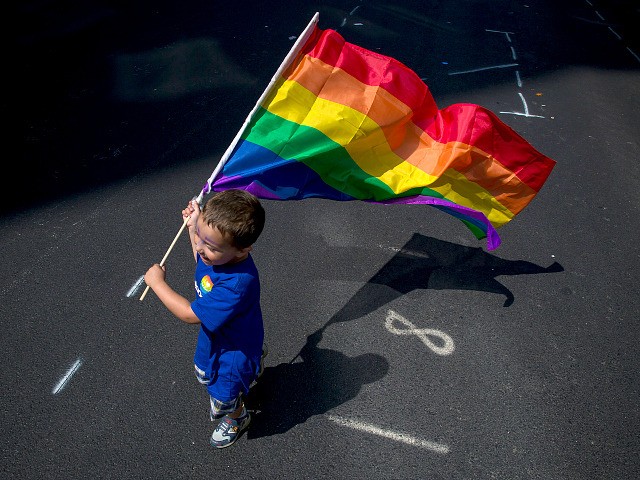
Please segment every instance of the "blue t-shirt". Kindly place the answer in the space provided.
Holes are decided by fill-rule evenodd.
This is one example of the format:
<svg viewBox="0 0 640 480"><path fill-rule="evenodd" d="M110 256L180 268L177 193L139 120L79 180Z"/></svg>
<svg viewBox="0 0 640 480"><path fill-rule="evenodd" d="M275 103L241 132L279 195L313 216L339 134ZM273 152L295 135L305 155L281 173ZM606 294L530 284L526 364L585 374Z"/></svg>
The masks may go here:
<svg viewBox="0 0 640 480"><path fill-rule="evenodd" d="M216 399L222 401L229 401L236 398L240 392L246 393L258 372L264 337L263 320L260 305L260 287L258 271L251 256L241 262L232 265L214 266L206 266L198 255L195 276L195 286L197 298L190 306L201 322L194 357L194 363L210 380L208 387L209 394Z"/></svg>

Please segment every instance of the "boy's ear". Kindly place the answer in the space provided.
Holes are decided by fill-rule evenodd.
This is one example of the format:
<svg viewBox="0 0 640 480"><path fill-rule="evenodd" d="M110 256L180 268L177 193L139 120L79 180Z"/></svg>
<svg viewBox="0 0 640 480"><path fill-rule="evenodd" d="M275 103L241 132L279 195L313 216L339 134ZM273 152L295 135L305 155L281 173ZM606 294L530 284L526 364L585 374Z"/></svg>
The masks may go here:
<svg viewBox="0 0 640 480"><path fill-rule="evenodd" d="M243 255L249 253L251 251L252 251L253 246L251 244L250 246L240 249L239 250L240 254Z"/></svg>

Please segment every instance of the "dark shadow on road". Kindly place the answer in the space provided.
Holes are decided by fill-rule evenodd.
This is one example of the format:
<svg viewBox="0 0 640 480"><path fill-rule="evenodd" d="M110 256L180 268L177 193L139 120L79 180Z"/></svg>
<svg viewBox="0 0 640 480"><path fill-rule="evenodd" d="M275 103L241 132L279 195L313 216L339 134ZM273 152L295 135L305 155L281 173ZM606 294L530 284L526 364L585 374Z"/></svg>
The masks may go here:
<svg viewBox="0 0 640 480"><path fill-rule="evenodd" d="M333 324L352 320L365 316L399 297L416 289L438 289L472 290L505 295L504 307L514 303L515 295L495 278L502 275L518 275L563 272L564 268L556 261L546 268L524 260L505 260L482 250L436 239L416 233L348 302L319 329L309 336L299 354L290 362L267 368L245 401L253 414L252 426L247 435L252 438L283 433L313 416L323 414L357 396L363 385L374 382L385 376L388 370L388 362L383 356L368 353L353 358L337 351L319 347L323 332ZM348 247L341 252L331 248L336 258L345 257L345 268L352 271L346 259L357 257Z"/></svg>
<svg viewBox="0 0 640 480"><path fill-rule="evenodd" d="M17 135L10 135L8 151L18 151L5 166L5 176L11 176L14 190L29 192L27 196L6 192L0 203L0 214L20 212L33 205L76 194L116 181L211 157L211 170L240 127L291 46L316 11L321 12L320 28L336 28L348 41L399 59L425 79L441 109L441 97L499 85L514 84L512 69L483 70L477 75L450 75L455 70L471 69L512 62L505 36L486 29L511 31L513 45L521 54L519 67L527 78L547 74L576 64L606 69L637 69L639 64L625 47L638 51L640 10L634 0L557 2L538 0L529 5L483 0L460 7L459 2L434 0L356 2L349 6L334 0L315 3L294 1L226 3L222 9L217 2L192 1L126 2L108 0L83 2L23 2L17 6L7 47L13 60L8 74L10 85L2 100L10 124L16 126ZM608 28L614 29L622 40L613 36ZM606 18L606 22L597 17L596 9ZM198 188L204 178L193 180Z"/></svg>
<svg viewBox="0 0 640 480"><path fill-rule="evenodd" d="M415 233L393 258L382 267L332 318L330 322L335 323L349 321L363 316L374 311L399 297L416 289L455 290L471 290L504 295L505 299L503 306L508 307L514 302L515 296L508 288L497 280L497 276L550 273L560 272L565 269L556 262L546 268L524 260L506 260L486 252L481 248L468 247Z"/></svg>
<svg viewBox="0 0 640 480"><path fill-rule="evenodd" d="M283 363L274 367L267 367L257 383L251 390L246 400L246 405L252 413L251 427L248 431L248 438L255 438L283 433L313 416L323 414L356 397L363 385L377 381L386 375L389 367L387 360L380 355L368 353L353 357L349 357L338 351L318 347L327 324L307 338L307 342L296 357L290 363Z"/></svg>

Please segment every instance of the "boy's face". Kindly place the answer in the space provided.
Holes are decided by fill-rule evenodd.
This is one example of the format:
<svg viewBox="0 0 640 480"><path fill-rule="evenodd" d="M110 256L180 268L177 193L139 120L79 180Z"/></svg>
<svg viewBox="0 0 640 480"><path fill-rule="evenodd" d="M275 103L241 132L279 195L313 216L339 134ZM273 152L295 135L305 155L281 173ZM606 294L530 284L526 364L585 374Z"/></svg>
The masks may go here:
<svg viewBox="0 0 640 480"><path fill-rule="evenodd" d="M213 228L205 223L203 219L199 217L196 224L195 234L194 239L196 243L196 250L205 264L209 266L231 264L244 260L248 255L251 247L239 249L232 245L228 239L216 228Z"/></svg>

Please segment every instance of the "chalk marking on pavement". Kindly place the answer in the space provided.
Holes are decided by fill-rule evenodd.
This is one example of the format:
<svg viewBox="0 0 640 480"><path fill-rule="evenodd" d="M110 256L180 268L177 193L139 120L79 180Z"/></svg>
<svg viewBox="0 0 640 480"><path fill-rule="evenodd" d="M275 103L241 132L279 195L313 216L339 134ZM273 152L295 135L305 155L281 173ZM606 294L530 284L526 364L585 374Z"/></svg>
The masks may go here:
<svg viewBox="0 0 640 480"><path fill-rule="evenodd" d="M629 52L633 55L638 62L640 62L640 58L630 47L626 47Z"/></svg>
<svg viewBox="0 0 640 480"><path fill-rule="evenodd" d="M427 440L421 439L405 433L385 430L370 424L333 415L326 415L330 420L340 425L383 437L417 447L430 450L437 453L444 454L450 453L447 445Z"/></svg>
<svg viewBox="0 0 640 480"><path fill-rule="evenodd" d="M517 81L517 86L521 88L522 87L522 83L518 69L517 71L516 69L515 73Z"/></svg>
<svg viewBox="0 0 640 480"><path fill-rule="evenodd" d="M130 297L134 296L142 285L144 281L144 275L137 280L127 293L125 297Z"/></svg>
<svg viewBox="0 0 640 480"><path fill-rule="evenodd" d="M528 117L545 118L544 116L529 114L528 106L527 105L524 97L521 92L517 92L520 97L522 101L524 109L524 113L520 112L514 112L500 111L499 113L503 114L507 114L518 115Z"/></svg>
<svg viewBox="0 0 640 480"><path fill-rule="evenodd" d="M453 340L449 335L437 329L423 328L417 328L413 323L392 310L389 310L385 322L385 326L389 332L399 335L415 335L431 350L438 355L445 356L452 354L455 348ZM430 340L429 336L436 337L443 341L443 345L439 346ZM397 328L392 324L396 321L407 327L401 329Z"/></svg>
<svg viewBox="0 0 640 480"><path fill-rule="evenodd" d="M616 31L610 26L608 26L608 30L620 41L623 41L623 37ZM626 48L633 57L640 63L640 58L631 48L627 46ZM606 23L607 21L603 15L601 15L599 11L594 9L595 14L601 21ZM594 5L591 1L587 0L585 1L590 7L594 7ZM587 21L589 20L584 20Z"/></svg>
<svg viewBox="0 0 640 480"><path fill-rule="evenodd" d="M615 35L618 40L622 40L622 37L610 26L607 28Z"/></svg>
<svg viewBox="0 0 640 480"><path fill-rule="evenodd" d="M533 118L545 118L544 116L536 115L532 115L520 112L515 112L501 111L498 113L502 114L506 114L520 116L528 117Z"/></svg>
<svg viewBox="0 0 640 480"><path fill-rule="evenodd" d="M82 358L78 358L74 363L54 387L51 393L55 395L61 392L66 386L70 380L73 375L78 371L83 362Z"/></svg>
<svg viewBox="0 0 640 480"><path fill-rule="evenodd" d="M504 34L509 42L511 42L510 34L512 34L515 32L502 31L489 29L485 29L485 31L495 33L500 33Z"/></svg>
<svg viewBox="0 0 640 480"><path fill-rule="evenodd" d="M509 64L497 65L479 68L465 71L449 72L448 75L458 75L463 74L472 73L494 69L508 68L509 67L518 66L518 63L511 63Z"/></svg>
<svg viewBox="0 0 640 480"><path fill-rule="evenodd" d="M348 15L349 16L353 16L355 13L360 7L361 6L357 6L351 10ZM340 27L344 27L346 25L347 21L347 17L344 17L341 23ZM360 23L358 24L354 24L357 25L363 25Z"/></svg>
<svg viewBox="0 0 640 480"><path fill-rule="evenodd" d="M401 254L411 256L419 258L432 258L429 254L423 252L402 248L390 246L378 245L378 247L385 250L389 250Z"/></svg>
<svg viewBox="0 0 640 480"><path fill-rule="evenodd" d="M524 110L525 111L525 115L529 115L528 105L527 104L524 97L521 92L517 92L520 97L522 101Z"/></svg>

